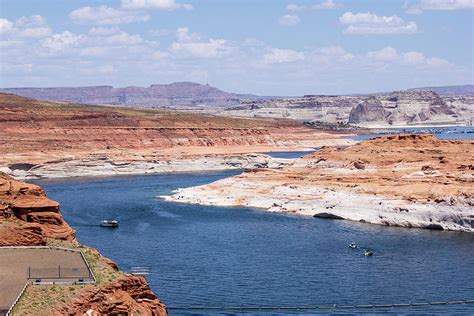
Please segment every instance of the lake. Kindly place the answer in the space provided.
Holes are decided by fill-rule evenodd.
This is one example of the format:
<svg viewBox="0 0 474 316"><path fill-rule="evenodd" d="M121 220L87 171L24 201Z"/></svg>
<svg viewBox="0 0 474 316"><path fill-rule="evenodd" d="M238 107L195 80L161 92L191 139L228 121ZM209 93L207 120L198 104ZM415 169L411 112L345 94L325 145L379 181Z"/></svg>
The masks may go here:
<svg viewBox="0 0 474 316"><path fill-rule="evenodd" d="M474 127L470 126L458 126L454 127L437 127L415 128L383 128L383 132L362 134L350 138L358 141L362 141L371 138L383 135L396 134L404 134L408 133L421 134L432 134L436 137L440 139L474 139Z"/></svg>
<svg viewBox="0 0 474 316"><path fill-rule="evenodd" d="M77 231L77 237L80 242L98 249L101 253L117 262L122 270L128 271L135 266L149 267L151 272L147 278L152 288L167 306L283 306L402 303L447 300L465 300L474 298L474 235L466 233L397 228L342 221L336 221L273 213L253 209L215 207L169 203L158 200L155 196L168 194L176 188L200 185L239 173L239 171L188 173L35 181L45 189L49 197L60 202L63 216ZM459 312L474 313L474 305L432 306L428 308L392 308L367 311L395 313L427 312L454 313ZM117 229L100 228L100 220L114 216L122 221ZM347 246L353 241L374 251L374 257L364 257L361 250L352 250ZM184 311L170 309L170 314L180 314Z"/></svg>

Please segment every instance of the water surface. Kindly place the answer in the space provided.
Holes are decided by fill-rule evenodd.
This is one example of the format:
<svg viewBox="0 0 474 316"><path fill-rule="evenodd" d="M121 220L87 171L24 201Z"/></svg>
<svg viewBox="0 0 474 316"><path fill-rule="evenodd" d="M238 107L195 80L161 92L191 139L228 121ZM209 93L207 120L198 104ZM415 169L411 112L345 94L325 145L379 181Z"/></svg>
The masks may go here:
<svg viewBox="0 0 474 316"><path fill-rule="evenodd" d="M118 263L124 271L134 266L148 266L153 273L147 278L160 299L169 306L240 306L263 305L289 306L347 304L374 304L467 299L474 299L474 234L383 227L365 224L268 213L252 209L198 206L162 202L155 198L177 188L203 184L238 173L238 171L218 172L39 181L50 198L59 201L65 218L77 231L78 240L97 249ZM474 304L413 309L386 309L375 312L459 312L474 313ZM99 228L98 223L107 217L117 217L122 220L118 229ZM351 240L373 250L376 256L365 258L361 252L347 248Z"/></svg>
<svg viewBox="0 0 474 316"><path fill-rule="evenodd" d="M408 133L421 134L432 134L436 137L440 139L474 139L474 127L470 126L459 126L455 127L438 127L416 128L383 128L384 132L375 133L361 134L350 138L358 141L362 141L371 138L383 135L394 134L404 134Z"/></svg>

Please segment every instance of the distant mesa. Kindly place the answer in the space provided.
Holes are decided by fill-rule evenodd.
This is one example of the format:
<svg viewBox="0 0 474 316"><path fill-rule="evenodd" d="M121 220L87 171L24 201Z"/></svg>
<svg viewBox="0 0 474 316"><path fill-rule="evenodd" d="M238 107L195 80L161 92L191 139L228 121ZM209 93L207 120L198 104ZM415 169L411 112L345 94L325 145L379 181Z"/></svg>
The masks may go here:
<svg viewBox="0 0 474 316"><path fill-rule="evenodd" d="M35 88L31 87L19 88L10 88L0 89L0 92L11 93L21 96L48 101L56 101L73 102L89 104L128 105L132 106L153 107L193 106L201 104L227 106L239 104L241 100L256 99L259 97L248 94L238 94L225 92L214 87L191 82L176 82L171 84L154 84L147 88L133 86L122 88L115 88L108 86L68 87Z"/></svg>
<svg viewBox="0 0 474 316"><path fill-rule="evenodd" d="M5 88L0 91L39 100L71 102L98 105L133 106L148 108L167 108L206 114L214 114L227 116L285 118L307 123L307 125L322 128L350 128L354 125L365 127L439 125L472 125L474 120L472 109L474 105L474 85L415 88L401 91L377 93L370 95L332 95L308 94L301 97L269 97L225 92L213 86L190 82L176 82L169 84L153 84L146 88L132 86L121 88L115 88L108 86L37 88Z"/></svg>

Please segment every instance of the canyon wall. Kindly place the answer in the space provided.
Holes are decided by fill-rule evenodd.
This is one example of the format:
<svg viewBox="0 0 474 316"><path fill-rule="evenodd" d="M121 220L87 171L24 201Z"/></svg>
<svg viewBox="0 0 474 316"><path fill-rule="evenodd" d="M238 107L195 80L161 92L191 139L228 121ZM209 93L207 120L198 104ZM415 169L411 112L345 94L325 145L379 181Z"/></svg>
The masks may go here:
<svg viewBox="0 0 474 316"><path fill-rule="evenodd" d="M302 97L259 97L255 95L227 93L213 87L189 82L181 82L167 85L152 85L147 88L137 87L115 88L108 86L65 88L18 88L0 89L0 91L42 100L72 102L87 104L104 104L122 106L138 106L146 108L168 108L196 113L218 114L224 116L262 117L285 118L309 122L314 125L329 124L349 124L367 127L435 125L471 125L474 118L474 85L418 88L388 93L349 95L306 95ZM372 108L367 107L367 103L381 102L381 107Z"/></svg>
<svg viewBox="0 0 474 316"><path fill-rule="evenodd" d="M365 127L415 126L430 125L471 125L474 118L474 95L449 95L443 96L431 91L406 90L387 94L351 96L327 96L309 95L301 98L266 100L256 100L244 102L238 106L218 110L214 109L209 113L217 113L221 115L231 115L255 117L283 117L311 123L317 127L317 123L348 124Z"/></svg>
<svg viewBox="0 0 474 316"><path fill-rule="evenodd" d="M7 94L0 94L0 170L21 177L22 173L35 169L36 175L47 174L66 177L65 171L76 175L82 173L87 176L87 166L95 174L145 173L155 171L173 171L185 162L195 166L191 171L245 167L249 160L258 165L267 158L257 157L237 157L247 153L291 149L309 149L326 145L348 145L354 142L341 135L314 130L291 120L273 119L236 118L161 110L128 109L113 107L89 106L70 103L55 103L30 99Z"/></svg>

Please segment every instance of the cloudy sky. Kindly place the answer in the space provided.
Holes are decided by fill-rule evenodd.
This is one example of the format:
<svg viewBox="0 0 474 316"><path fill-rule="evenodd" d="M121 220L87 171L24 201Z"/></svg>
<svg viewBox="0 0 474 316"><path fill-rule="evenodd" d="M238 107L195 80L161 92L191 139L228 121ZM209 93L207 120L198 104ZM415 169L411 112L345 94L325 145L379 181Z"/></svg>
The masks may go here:
<svg viewBox="0 0 474 316"><path fill-rule="evenodd" d="M179 81L190 81L209 84L227 91L265 95L334 94L386 91L422 86L468 84L473 84L473 0L414 0L410 1L372 0L346 1L342 0L179 0L0 0L0 87L39 86L73 86L112 85L116 87L138 86Z"/></svg>

